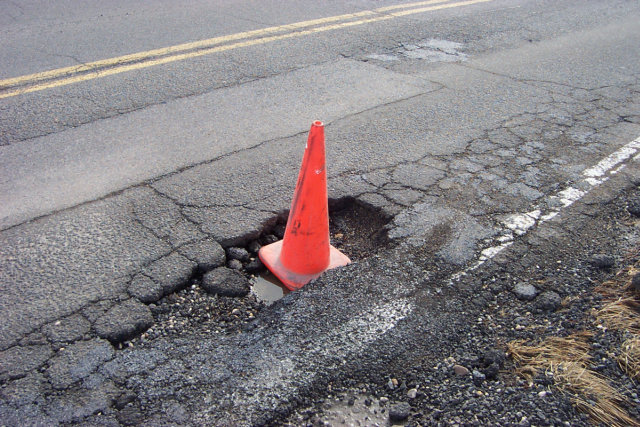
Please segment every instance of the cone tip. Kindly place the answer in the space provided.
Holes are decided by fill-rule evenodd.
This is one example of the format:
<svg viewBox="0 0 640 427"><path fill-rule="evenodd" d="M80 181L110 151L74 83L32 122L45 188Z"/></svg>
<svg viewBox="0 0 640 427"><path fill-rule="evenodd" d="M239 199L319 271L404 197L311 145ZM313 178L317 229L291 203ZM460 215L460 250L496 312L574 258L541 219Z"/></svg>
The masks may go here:
<svg viewBox="0 0 640 427"><path fill-rule="evenodd" d="M312 123L312 126L316 126L320 127L324 126L323 122L319 120L317 120Z"/></svg>

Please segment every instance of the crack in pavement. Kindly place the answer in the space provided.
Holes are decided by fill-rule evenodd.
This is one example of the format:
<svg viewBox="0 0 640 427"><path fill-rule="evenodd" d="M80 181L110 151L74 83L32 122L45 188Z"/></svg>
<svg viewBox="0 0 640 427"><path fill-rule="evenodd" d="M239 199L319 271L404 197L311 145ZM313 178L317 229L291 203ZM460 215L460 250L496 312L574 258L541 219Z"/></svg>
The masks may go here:
<svg viewBox="0 0 640 427"><path fill-rule="evenodd" d="M390 155L384 167L367 167L365 162L344 166L329 181L349 181L338 191L364 201L376 195L394 208L396 229L399 216L423 208L417 217L430 219L433 226L428 231L420 220L414 234L426 244L404 252L395 249L390 260L372 257L339 271L331 272L304 291L286 298L262 315L255 330L218 338L181 337L177 340L157 339L147 347L126 349L70 385L66 396L52 395L49 388L37 394L50 419L95 421L94 414L105 412L114 417L139 404L159 417L179 417L156 403L175 401L194 411L198 420L209 424L222 421L223 410L245 401L234 415L239 422L271 420L275 412L296 406L297 402L281 404L281 397L322 389L332 380L330 374L341 375L355 370L356 356L376 358L390 349L398 355L397 342L416 330L425 330L424 336L436 342L460 325L446 316L459 312L460 307L447 307L447 297L455 304L472 295L453 297L443 284L458 271L452 264L439 264L436 254L440 248L455 240L460 250L450 255L472 266L484 256L483 268L492 268L488 261L505 256L506 248L496 249L492 244L510 244L509 248L532 245L530 241L551 226L561 228L576 241L581 237L567 224L562 224L556 215L567 207L574 209L577 201L589 190L605 185L626 172L621 167L637 160L640 137L621 147L621 136L638 128L621 128L621 114L600 114L604 111L617 111L619 105L599 103L609 97L594 92L598 89L613 93L610 86L572 95L557 93L531 114L519 112L465 140L449 155L403 154L404 161L397 162ZM149 193L151 206L132 211L133 222L166 244L162 253L156 253L129 273L121 295L90 303L66 317L79 313L93 325L96 319L130 299L131 284L137 274L154 280L152 270L168 259L179 262L183 273L196 262L179 251L194 242L172 242L168 237L182 221L198 227L203 239L212 236L184 210L221 214L221 205L191 205L158 187L158 183L176 172L118 192ZM47 360L33 369L49 368L51 341L44 332L54 321L32 330L29 334L41 333L44 344L36 344L38 337L23 338L15 352L28 350ZM330 124L337 130L383 110L401 106L407 108L424 99L422 94L336 119ZM74 402L82 396L98 401L90 412L75 412L73 417L52 410L53 404L65 399ZM250 200L224 207L230 212L241 208L249 213L275 214ZM216 161L243 155L282 139L274 139L203 163L213 167ZM319 347L315 347L307 331L297 329L304 324L319 331ZM22 378L40 384L45 381L28 371ZM115 402L123 390L130 394L120 408ZM428 208L437 201L441 205L438 219ZM468 230L457 228L469 218L476 224ZM470 240L472 249L457 241L462 233ZM362 308L358 302L375 299L377 305ZM145 219L144 212L154 207L160 211ZM455 291L470 285L458 278ZM101 355L84 360L90 368ZM304 132L289 137L302 140ZM384 359L367 367L385 365ZM250 231L261 230L256 221ZM326 352L336 342L336 352ZM347 311L337 310L335 300ZM630 89L632 99L639 91ZM623 117L637 117L638 111ZM440 87L439 92L455 89ZM272 388L261 388L267 382Z"/></svg>

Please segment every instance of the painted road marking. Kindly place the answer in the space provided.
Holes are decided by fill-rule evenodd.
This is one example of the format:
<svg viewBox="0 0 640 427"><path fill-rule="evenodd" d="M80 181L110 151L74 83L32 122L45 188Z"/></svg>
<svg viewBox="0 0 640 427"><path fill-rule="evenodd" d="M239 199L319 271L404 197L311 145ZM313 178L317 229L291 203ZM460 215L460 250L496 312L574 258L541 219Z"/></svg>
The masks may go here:
<svg viewBox="0 0 640 427"><path fill-rule="evenodd" d="M524 235L536 226L554 218L565 208L570 206L582 198L590 191L608 180L609 176L617 174L627 166L623 163L633 156L633 161L640 160L640 136L603 159L594 166L582 171L582 179L575 184L564 189L546 198L542 205L551 207L546 208L538 207L530 212L511 214L502 221L503 228L496 241L501 244L483 249L477 262L469 268L453 275L451 279L450 284L478 268L490 259L494 257L513 244L516 237Z"/></svg>
<svg viewBox="0 0 640 427"><path fill-rule="evenodd" d="M230 50L335 30L422 13L489 2L494 0L472 0L449 3L444 0L430 0L426 1L389 6L373 10L335 16L272 27L229 35L121 56L80 65L67 67L6 79L0 81L0 99L67 85L131 71L217 53Z"/></svg>
<svg viewBox="0 0 640 427"><path fill-rule="evenodd" d="M383 304L375 305L360 313L353 316L341 326L315 339L313 348L308 350L305 358L318 360L329 357L329 361L333 363L338 359L343 366L348 360L353 360L371 344L396 327L398 323L410 315L414 309L414 305L408 300L402 298ZM262 405L285 400L295 395L301 386L300 379L294 374L299 370L300 362L304 365L305 359L292 360L288 355L282 353L282 349L278 347L272 347L261 352L261 356L254 364L255 368L251 376L246 378L244 389L253 392L257 389L261 391L257 400L254 396L247 396L243 393L233 393L233 399L234 407L242 407L248 405ZM317 372L313 371L304 374L304 385L308 385L315 381ZM327 354L327 348L332 350ZM265 410L259 406L257 409Z"/></svg>

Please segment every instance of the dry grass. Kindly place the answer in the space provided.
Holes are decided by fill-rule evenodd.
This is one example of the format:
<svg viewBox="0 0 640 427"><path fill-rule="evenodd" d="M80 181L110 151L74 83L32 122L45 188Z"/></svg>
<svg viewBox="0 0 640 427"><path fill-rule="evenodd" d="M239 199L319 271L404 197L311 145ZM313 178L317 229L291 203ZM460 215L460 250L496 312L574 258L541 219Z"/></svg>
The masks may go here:
<svg viewBox="0 0 640 427"><path fill-rule="evenodd" d="M612 426L640 426L638 422L630 417L623 406L629 403L626 399L611 386L606 378L587 367L591 358L589 354L591 348L589 343L592 333L584 331L564 338L551 337L536 345L527 345L522 341L515 341L508 344L508 349L517 365L517 373L531 382L541 371L552 375L559 390L570 395L573 402L579 409L589 414L594 421Z"/></svg>
<svg viewBox="0 0 640 427"><path fill-rule="evenodd" d="M589 352L590 346L588 341L593 335L589 332L584 331L564 338L552 337L535 346L529 345L523 340L512 341L507 346L510 354L517 366L516 372L530 383L536 375L541 371L548 371L551 366L554 362L557 364L563 361L574 361L585 364L590 360Z"/></svg>
<svg viewBox="0 0 640 427"><path fill-rule="evenodd" d="M606 303L601 309L596 312L595 316L597 321L605 325L607 328L617 330L626 330L635 335L640 335L640 304L636 296L630 295L625 295L613 301Z"/></svg>
<svg viewBox="0 0 640 427"><path fill-rule="evenodd" d="M553 377L555 383L559 390L570 395L573 402L578 409L588 413L594 422L612 426L640 426L640 422L630 417L624 407L631 403L613 387L607 378L588 368L591 359L590 355L591 349L590 343L593 333L589 331L582 331L563 338L550 337L536 345L517 340L507 345L517 367L516 372L528 381L532 381L535 376L542 372ZM605 302L601 308L593 312L596 323L609 329L628 332L632 337L624 342L621 347L615 351L620 368L630 377L640 381L640 295L630 287L631 278L640 271L639 252L634 252L628 260L628 265L613 277L597 287L596 291L604 296Z"/></svg>
<svg viewBox="0 0 640 427"><path fill-rule="evenodd" d="M632 337L623 342L617 357L618 364L625 373L635 380L640 380L640 301L638 293L631 288L631 278L640 271L640 263L637 262L619 271L613 279L602 284L597 290L610 300L599 310L595 314L596 320L610 329L629 332Z"/></svg>
<svg viewBox="0 0 640 427"><path fill-rule="evenodd" d="M574 404L581 410L589 414L594 421L610 426L640 426L639 422L630 417L623 406L630 403L612 386L605 377L585 367L582 363L572 362L565 362L551 367L558 388L564 392L570 392Z"/></svg>
<svg viewBox="0 0 640 427"><path fill-rule="evenodd" d="M623 342L620 354L617 358L618 363L621 368L627 375L636 380L640 380L640 337L635 336Z"/></svg>

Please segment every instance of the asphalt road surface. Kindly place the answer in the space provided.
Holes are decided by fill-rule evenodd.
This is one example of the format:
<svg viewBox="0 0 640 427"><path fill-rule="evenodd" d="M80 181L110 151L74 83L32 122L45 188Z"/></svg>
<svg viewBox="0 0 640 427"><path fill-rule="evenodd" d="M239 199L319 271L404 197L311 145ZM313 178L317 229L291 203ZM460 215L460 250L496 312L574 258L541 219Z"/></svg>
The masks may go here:
<svg viewBox="0 0 640 427"><path fill-rule="evenodd" d="M572 332L598 302L590 290L622 264L640 237L631 207L638 201L640 135L640 4L635 1L529 1L523 0L290 2L202 1L186 5L170 1L128 2L0 2L0 311L0 424L172 425L389 424L389 404L409 402L408 424L588 424L588 420L560 392L542 396L525 389L506 360L498 376L488 370L468 378L451 373L454 363L481 368L487 349L504 355L507 341ZM281 236L311 122L325 122L332 241L355 261L268 306L251 294L240 297L212 295L204 291L219 275L241 281L253 270L256 246ZM512 289L520 283L535 283L539 297L523 298ZM637 418L638 390L628 386L629 412ZM603 267L592 259L604 253L612 260ZM541 330L514 327L522 324L545 325ZM562 308L539 302L563 299ZM247 248L246 257L229 247ZM225 269L236 265L239 276Z"/></svg>

